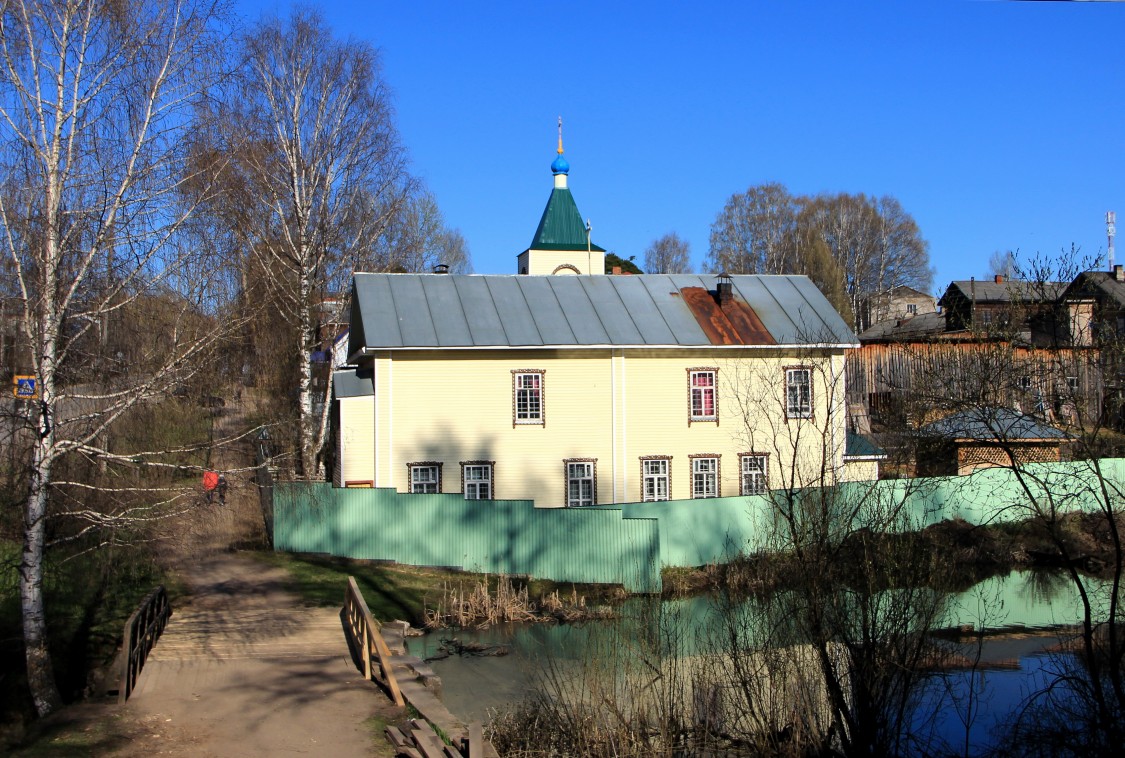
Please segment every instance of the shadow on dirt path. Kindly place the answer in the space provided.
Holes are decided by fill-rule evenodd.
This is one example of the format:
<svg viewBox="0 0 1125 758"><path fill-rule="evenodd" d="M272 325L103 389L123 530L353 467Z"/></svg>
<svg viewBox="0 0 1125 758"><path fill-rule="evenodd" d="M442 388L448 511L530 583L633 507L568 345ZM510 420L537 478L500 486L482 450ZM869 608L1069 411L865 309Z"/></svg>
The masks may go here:
<svg viewBox="0 0 1125 758"><path fill-rule="evenodd" d="M186 594L174 601L173 616L144 669L128 704L84 703L69 708L45 721L41 737L26 755L155 756L274 756L279 754L349 756L393 756L393 751L382 736L382 725L404 716L374 684L366 681L354 665L341 625L338 609L305 607L286 587L286 573L238 552L238 547L267 545L256 486L252 480L252 443L250 438L214 459L214 468L230 472L225 505L203 503L193 518L159 536L160 558L181 580ZM245 408L232 410L216 427L224 433L239 427Z"/></svg>

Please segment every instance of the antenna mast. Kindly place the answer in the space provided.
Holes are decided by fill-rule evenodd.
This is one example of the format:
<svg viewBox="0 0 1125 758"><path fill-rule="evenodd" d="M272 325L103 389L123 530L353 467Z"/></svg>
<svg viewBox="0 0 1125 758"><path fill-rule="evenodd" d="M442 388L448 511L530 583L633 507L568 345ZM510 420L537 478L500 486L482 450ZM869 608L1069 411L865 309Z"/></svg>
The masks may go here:
<svg viewBox="0 0 1125 758"><path fill-rule="evenodd" d="M1116 230L1115 225L1116 215L1114 211L1108 211L1105 218L1106 224L1108 243L1107 258L1108 256L1108 269L1112 272L1114 268L1114 241Z"/></svg>

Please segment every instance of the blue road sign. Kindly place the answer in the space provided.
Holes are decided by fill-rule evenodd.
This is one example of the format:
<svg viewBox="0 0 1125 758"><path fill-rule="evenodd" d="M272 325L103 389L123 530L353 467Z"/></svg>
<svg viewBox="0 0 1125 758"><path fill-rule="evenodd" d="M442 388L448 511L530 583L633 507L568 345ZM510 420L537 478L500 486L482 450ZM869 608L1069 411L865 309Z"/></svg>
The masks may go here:
<svg viewBox="0 0 1125 758"><path fill-rule="evenodd" d="M35 376L24 376L18 375L13 377L13 396L17 398L26 399L38 399L37 380Z"/></svg>

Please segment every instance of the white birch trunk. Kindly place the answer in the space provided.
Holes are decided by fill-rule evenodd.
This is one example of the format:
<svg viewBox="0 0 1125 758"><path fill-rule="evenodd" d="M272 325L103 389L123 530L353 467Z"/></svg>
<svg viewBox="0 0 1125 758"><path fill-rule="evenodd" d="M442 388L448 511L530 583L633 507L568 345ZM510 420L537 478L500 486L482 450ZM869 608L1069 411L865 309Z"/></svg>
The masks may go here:
<svg viewBox="0 0 1125 758"><path fill-rule="evenodd" d="M307 477L313 477L317 470L317 461L319 450L317 443L317 419L314 415L313 406L312 367L310 349L315 340L316 327L310 302L312 295L311 281L304 268L300 274L300 294L298 340L299 422L301 465L301 474Z"/></svg>
<svg viewBox="0 0 1125 758"><path fill-rule="evenodd" d="M215 149L229 156L236 200L218 208L263 272L269 302L288 320L287 338L298 352L295 373L288 385L296 387L296 465L303 476L321 475L321 453L326 439L326 410L316 413L311 352L316 346L322 313L319 299L339 296L356 268L372 258L390 212L398 208L409 185L375 51L363 43L336 41L324 21L314 12L297 10L287 20L266 20L244 38L245 53L238 100L222 104L225 128Z"/></svg>
<svg viewBox="0 0 1125 758"><path fill-rule="evenodd" d="M25 508L24 540L20 569L20 591L22 623L29 688L37 713L44 716L60 707L62 702L55 680L48 644L43 586L48 496L55 456L55 426L52 413L55 403L54 361L57 330L54 325L57 321L54 272L58 249L56 225L49 223L43 259L48 262L43 273L44 301L38 324L34 364L36 368L40 397L30 471L30 481ZM57 191L48 191L46 204L51 218L57 218Z"/></svg>
<svg viewBox="0 0 1125 758"><path fill-rule="evenodd" d="M181 314L205 320L197 305L208 291L198 253L177 238L193 208L183 205L183 146L204 66L222 57L214 55L214 6L182 2L108 7L92 0L0 3L0 168L6 179L0 197L0 249L15 276L22 303L21 327L26 336L39 389L34 440L30 446L20 576L20 598L29 687L37 713L45 715L61 705L49 652L43 580L48 541L47 519L62 516L76 525L63 533L75 540L102 526L139 522L155 512L157 504L142 501L135 510L114 513L83 506L90 482L56 480L56 463L76 452L99 463L113 457L102 444L113 424L145 400L161 397L178 378L191 375L200 356L236 324L232 318L210 332L160 335L165 354L155 357L148 372L117 376L112 386L86 379L81 390L61 379L60 369L86 348L94 351L84 369L101 365L99 330L110 314L154 291L181 298ZM51 508L52 491L70 486L74 508ZM115 266L110 249L115 243L129 246L128 264ZM81 409L65 418L68 397Z"/></svg>

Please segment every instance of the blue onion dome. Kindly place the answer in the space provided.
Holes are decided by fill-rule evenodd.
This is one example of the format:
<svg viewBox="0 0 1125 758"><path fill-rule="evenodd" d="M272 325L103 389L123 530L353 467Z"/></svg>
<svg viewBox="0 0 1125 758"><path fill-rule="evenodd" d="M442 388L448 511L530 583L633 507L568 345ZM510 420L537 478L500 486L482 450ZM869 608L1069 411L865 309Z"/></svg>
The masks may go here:
<svg viewBox="0 0 1125 758"><path fill-rule="evenodd" d="M552 162L551 167L552 173L555 175L562 174L566 175L569 171L569 164L565 157L560 153L556 159Z"/></svg>

